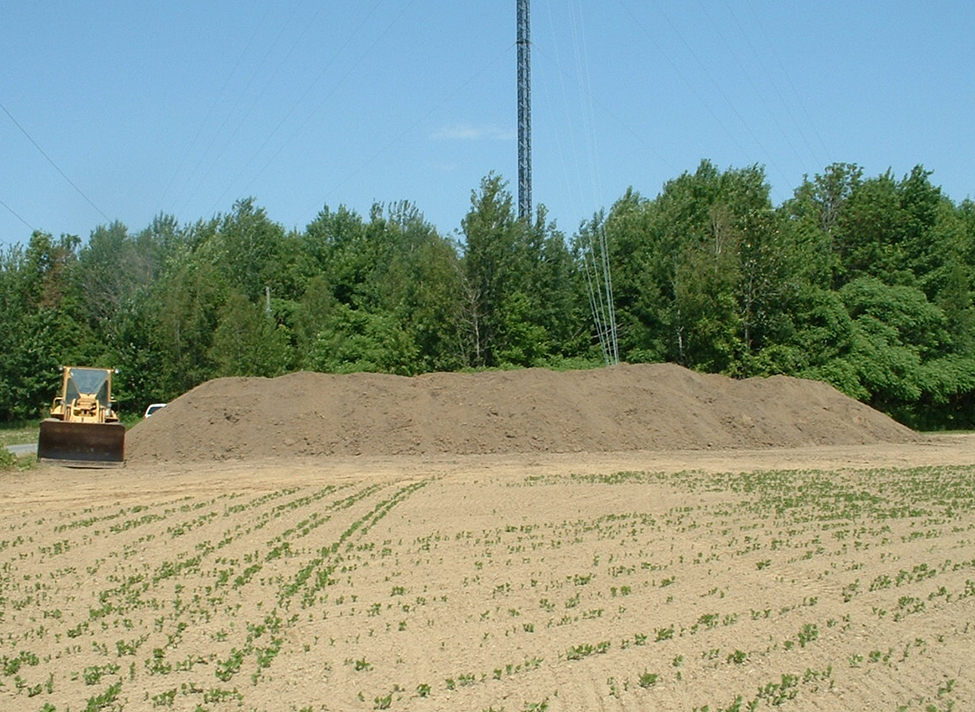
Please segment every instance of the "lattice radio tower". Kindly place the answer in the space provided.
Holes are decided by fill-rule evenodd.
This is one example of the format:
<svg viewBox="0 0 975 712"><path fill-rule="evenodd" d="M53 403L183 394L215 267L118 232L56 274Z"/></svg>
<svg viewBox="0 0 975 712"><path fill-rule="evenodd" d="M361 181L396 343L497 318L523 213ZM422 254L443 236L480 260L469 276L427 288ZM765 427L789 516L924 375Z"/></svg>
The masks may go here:
<svg viewBox="0 0 975 712"><path fill-rule="evenodd" d="M530 45L530 0L517 0L517 73L518 95L518 213L520 218L531 220L532 203L531 188L531 128L530 63L531 50Z"/></svg>

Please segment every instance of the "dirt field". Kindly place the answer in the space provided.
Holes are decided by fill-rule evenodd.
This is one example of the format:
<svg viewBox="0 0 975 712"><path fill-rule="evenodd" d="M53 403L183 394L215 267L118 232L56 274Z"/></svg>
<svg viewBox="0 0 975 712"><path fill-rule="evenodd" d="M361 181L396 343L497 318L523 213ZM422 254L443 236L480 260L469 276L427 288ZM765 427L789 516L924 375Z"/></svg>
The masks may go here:
<svg viewBox="0 0 975 712"><path fill-rule="evenodd" d="M389 453L365 425L400 417L394 403L373 397L373 377L349 377L345 384L364 400L354 418L359 455L301 456L266 432L248 430L255 405L279 400L280 379L250 385L251 405L226 399L206 412L198 391L131 431L128 468L90 471L45 467L0 478L0 710L507 710L843 710L963 710L975 708L975 436L919 437L817 385L793 380L735 384L674 372L687 382L673 388L681 408L699 408L697 447L612 448L609 435L589 452L566 452L580 434L565 426L567 441L507 437L512 422L533 427L521 404L553 399L534 420L551 429L582 415L557 412L562 387L588 404L584 385L555 384L542 372L514 384L508 402L473 435L458 417L445 443L480 443L487 453L438 452L422 434L436 409L415 393L409 437L396 436L413 454ZM807 409L801 429L811 444L782 446L770 432L795 432L795 422L765 427L757 445L729 447L715 424L748 435L783 396L794 413ZM655 374L625 372L615 397L623 415L594 424L592 431L633 433L631 394ZM303 431L300 447L340 449L343 438L323 427L319 437ZM417 383L379 380L394 399ZM691 429L677 412L657 429ZM822 400L824 419L812 418L809 398ZM788 390L764 403L753 391ZM237 381L205 386L202 394L241 384ZM445 387L438 397L455 402L463 396ZM521 442L506 452L492 449L506 440ZM480 386L457 380L469 398ZM238 428L224 426L227 411L236 415Z"/></svg>

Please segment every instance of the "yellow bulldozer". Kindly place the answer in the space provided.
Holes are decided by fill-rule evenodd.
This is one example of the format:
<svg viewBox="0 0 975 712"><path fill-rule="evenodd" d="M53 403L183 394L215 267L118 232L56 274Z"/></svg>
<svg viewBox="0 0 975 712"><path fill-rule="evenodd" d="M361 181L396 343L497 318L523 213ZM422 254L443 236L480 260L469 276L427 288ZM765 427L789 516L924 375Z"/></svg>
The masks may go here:
<svg viewBox="0 0 975 712"><path fill-rule="evenodd" d="M53 400L50 416L41 422L37 454L37 460L72 467L124 467L124 448L125 426L120 423L111 394L112 369L69 366L62 368L61 394Z"/></svg>

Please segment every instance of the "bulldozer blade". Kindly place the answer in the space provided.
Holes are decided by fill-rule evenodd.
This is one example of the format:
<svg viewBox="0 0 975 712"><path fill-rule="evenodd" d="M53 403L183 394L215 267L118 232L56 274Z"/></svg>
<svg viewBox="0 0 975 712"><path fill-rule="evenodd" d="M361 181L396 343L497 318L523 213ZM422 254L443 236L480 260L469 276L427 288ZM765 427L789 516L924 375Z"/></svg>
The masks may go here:
<svg viewBox="0 0 975 712"><path fill-rule="evenodd" d="M124 467L124 448L125 426L119 423L88 423L66 422L52 418L41 421L37 454L38 461L70 467L104 468L113 467Z"/></svg>

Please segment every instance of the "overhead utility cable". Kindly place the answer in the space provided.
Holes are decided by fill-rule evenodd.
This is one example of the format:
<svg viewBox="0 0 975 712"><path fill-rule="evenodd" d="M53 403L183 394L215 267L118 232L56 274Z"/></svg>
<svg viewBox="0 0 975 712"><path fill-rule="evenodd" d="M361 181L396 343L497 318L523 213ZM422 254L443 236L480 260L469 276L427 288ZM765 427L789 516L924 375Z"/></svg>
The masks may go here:
<svg viewBox="0 0 975 712"><path fill-rule="evenodd" d="M3 201L0 199L0 206L2 206L21 222L33 231L36 231L37 229L29 223L15 211Z"/></svg>
<svg viewBox="0 0 975 712"><path fill-rule="evenodd" d="M379 0L366 15L352 33L348 35L345 42L329 60L300 97L293 103L292 107L269 134L240 171L227 183L227 187L216 201L211 211L215 210L233 184L241 178L276 134L291 118L297 111L299 107L323 78L328 71L363 28L370 24L372 17L382 4L383 0ZM349 77L353 71L380 42L383 37L398 23L400 19L416 0L411 0L401 13L394 18L367 49L353 64L319 104L312 110L293 132L266 161L263 168L254 175L243 190L244 194L249 194L251 187L257 179L266 174L269 168L288 144L292 142L317 112Z"/></svg>
<svg viewBox="0 0 975 712"><path fill-rule="evenodd" d="M350 181L381 156L388 151L404 137L413 131L438 110L448 103L454 97L462 91L514 49L516 45L512 44L496 57L488 61L471 76L443 98L441 102L433 106L409 126L395 136L386 144L336 185L324 194L325 199L337 191L339 187Z"/></svg>
<svg viewBox="0 0 975 712"><path fill-rule="evenodd" d="M54 161L38 144L3 104L0 102L0 107L3 111L31 143L41 154L55 169L88 203L93 208L108 222L112 221L62 170Z"/></svg>

